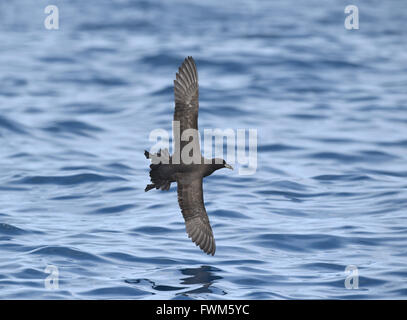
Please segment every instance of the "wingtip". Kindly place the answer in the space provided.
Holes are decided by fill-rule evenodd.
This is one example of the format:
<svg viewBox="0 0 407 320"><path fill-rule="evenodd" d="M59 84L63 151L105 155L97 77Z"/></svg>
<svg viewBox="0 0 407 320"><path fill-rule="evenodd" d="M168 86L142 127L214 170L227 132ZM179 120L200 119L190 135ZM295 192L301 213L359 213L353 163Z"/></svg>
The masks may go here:
<svg viewBox="0 0 407 320"><path fill-rule="evenodd" d="M195 62L194 58L192 56L188 56L184 59L183 63L180 67L181 70L182 66L182 65L190 63L191 64L194 66L196 65Z"/></svg>
<svg viewBox="0 0 407 320"><path fill-rule="evenodd" d="M213 256L215 255L215 251L217 250L213 249L215 250L206 250L202 248L199 248L208 255Z"/></svg>
<svg viewBox="0 0 407 320"><path fill-rule="evenodd" d="M195 61L193 57L192 56L188 56L187 62L188 61L189 61L193 64L191 65L195 65Z"/></svg>
<svg viewBox="0 0 407 320"><path fill-rule="evenodd" d="M213 257L214 256L216 251L216 248L215 239L212 244L213 244L213 247L210 253Z"/></svg>

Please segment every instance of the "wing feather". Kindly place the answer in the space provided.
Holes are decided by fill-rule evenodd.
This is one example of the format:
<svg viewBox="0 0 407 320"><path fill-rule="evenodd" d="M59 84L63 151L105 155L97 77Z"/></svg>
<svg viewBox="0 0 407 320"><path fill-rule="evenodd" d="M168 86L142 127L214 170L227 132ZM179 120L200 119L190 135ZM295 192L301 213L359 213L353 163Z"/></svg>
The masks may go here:
<svg viewBox="0 0 407 320"><path fill-rule="evenodd" d="M194 179L191 174L183 173L182 178L177 179L178 191L178 200L185 222L187 234L195 244L201 248L205 253L215 255L216 248L214 236L204 204L202 184L202 178L198 178Z"/></svg>
<svg viewBox="0 0 407 320"><path fill-rule="evenodd" d="M198 78L196 65L192 57L187 57L181 65L174 81L174 94L175 102L174 121L179 121L180 129L180 137L174 137L174 139L180 139L185 129L193 129L198 130L199 91ZM179 154L183 147L192 140L187 141L180 141L179 146L180 150L174 150L174 154ZM195 139L196 145L193 150L199 150L200 154L200 148L198 139Z"/></svg>

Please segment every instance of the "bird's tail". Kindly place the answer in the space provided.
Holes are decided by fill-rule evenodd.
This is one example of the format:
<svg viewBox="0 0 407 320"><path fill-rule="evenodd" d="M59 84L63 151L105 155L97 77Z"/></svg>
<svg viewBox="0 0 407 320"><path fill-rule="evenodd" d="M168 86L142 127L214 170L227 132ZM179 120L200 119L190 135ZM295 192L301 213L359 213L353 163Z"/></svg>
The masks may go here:
<svg viewBox="0 0 407 320"><path fill-rule="evenodd" d="M152 163L150 166L150 176L152 184L148 184L145 189L145 193L146 192L154 188L164 190L169 190L170 188L171 182L166 179L162 177L161 170L162 164L160 163L156 164ZM152 159L152 160L157 156L161 156L161 150L156 154L152 154L145 150L144 154L147 159Z"/></svg>
<svg viewBox="0 0 407 320"><path fill-rule="evenodd" d="M156 187L155 186L154 184L148 184L145 189L145 193L146 192Z"/></svg>

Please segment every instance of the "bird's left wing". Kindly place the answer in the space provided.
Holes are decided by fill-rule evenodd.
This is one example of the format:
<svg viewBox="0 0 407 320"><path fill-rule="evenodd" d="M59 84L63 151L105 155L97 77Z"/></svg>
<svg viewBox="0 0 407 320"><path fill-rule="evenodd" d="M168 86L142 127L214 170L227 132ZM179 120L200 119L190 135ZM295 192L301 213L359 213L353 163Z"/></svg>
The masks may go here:
<svg viewBox="0 0 407 320"><path fill-rule="evenodd" d="M215 241L209 219L204 205L202 183L202 178L198 177L194 178L192 173L184 173L181 178L177 178L178 200L185 222L187 234L195 244L201 248L205 253L213 255L215 254L216 248Z"/></svg>
<svg viewBox="0 0 407 320"><path fill-rule="evenodd" d="M173 153L176 155L183 149L185 145L192 141L192 137L189 141L182 141L181 137L184 131L188 129L193 129L198 133L198 121L199 99L199 94L198 75L196 65L194 59L188 56L180 67L176 76L176 80L174 80L174 94L175 102L174 121L178 121L180 128L180 137L173 137L181 140L178 147L175 143L176 148ZM193 140L195 144L193 149L200 154L195 155L200 159L201 155L199 141L196 136Z"/></svg>

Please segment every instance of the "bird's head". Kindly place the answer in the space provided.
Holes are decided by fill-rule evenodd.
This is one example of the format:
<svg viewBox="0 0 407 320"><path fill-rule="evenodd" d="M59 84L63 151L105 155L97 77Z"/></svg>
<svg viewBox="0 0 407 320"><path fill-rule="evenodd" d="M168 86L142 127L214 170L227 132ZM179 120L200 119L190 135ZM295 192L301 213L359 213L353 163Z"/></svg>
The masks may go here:
<svg viewBox="0 0 407 320"><path fill-rule="evenodd" d="M227 168L233 170L233 167L231 165L227 164L225 160L219 158L215 158L214 160L213 158L213 163L214 163L216 167L215 171L216 170L224 168Z"/></svg>

